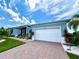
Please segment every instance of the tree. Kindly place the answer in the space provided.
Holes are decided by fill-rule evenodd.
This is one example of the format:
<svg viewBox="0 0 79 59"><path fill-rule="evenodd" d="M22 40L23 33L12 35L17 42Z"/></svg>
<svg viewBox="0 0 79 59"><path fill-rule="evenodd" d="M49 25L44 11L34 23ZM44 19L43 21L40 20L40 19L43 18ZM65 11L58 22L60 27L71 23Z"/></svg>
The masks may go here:
<svg viewBox="0 0 79 59"><path fill-rule="evenodd" d="M79 24L79 15L75 15L68 24L69 28L72 29L73 28L75 32L73 33L71 41L73 44L78 45L79 43L79 39L78 35L79 37L79 32L77 31Z"/></svg>
<svg viewBox="0 0 79 59"><path fill-rule="evenodd" d="M79 24L79 15L75 15L68 24L68 25L70 29L73 28L75 32L77 31Z"/></svg>
<svg viewBox="0 0 79 59"><path fill-rule="evenodd" d="M3 28L4 27L0 28L0 38L1 40L4 36L8 36L8 30Z"/></svg>

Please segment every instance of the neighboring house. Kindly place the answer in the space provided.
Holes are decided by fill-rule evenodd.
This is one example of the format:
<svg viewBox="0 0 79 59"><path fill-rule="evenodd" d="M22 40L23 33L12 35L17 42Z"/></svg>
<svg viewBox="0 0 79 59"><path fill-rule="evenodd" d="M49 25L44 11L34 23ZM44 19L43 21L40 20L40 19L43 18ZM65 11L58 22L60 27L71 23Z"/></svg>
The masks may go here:
<svg viewBox="0 0 79 59"><path fill-rule="evenodd" d="M16 37L20 35L23 36L21 35L26 35L28 32L29 34L30 26L26 25L23 26L21 26L9 28L9 35L15 37Z"/></svg>
<svg viewBox="0 0 79 59"><path fill-rule="evenodd" d="M26 34L27 32L28 34L31 28L33 33L34 31L34 35L32 36L32 40L40 40L45 41L56 42L60 42L58 43L65 41L62 39L64 35L64 30L68 28L67 27L66 24L70 21L68 20L63 20L59 21L55 21L46 23L37 24L31 25L28 27L28 25L24 26L16 27L10 29L13 29L12 32L13 30L12 34L16 36L18 36L20 33L21 35L25 33ZM23 28L24 28L24 29L23 30Z"/></svg>

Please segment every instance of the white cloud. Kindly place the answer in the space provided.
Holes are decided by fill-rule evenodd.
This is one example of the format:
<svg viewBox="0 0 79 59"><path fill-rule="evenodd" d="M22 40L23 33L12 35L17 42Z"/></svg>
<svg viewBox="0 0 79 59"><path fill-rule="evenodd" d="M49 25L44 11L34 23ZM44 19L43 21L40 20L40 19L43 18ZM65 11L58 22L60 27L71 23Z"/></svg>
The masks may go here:
<svg viewBox="0 0 79 59"><path fill-rule="evenodd" d="M52 8L51 9L47 14L49 15L50 14L53 15L51 14L56 14L60 12L60 9L56 7L54 7Z"/></svg>
<svg viewBox="0 0 79 59"><path fill-rule="evenodd" d="M13 20L11 19L8 21L13 22Z"/></svg>
<svg viewBox="0 0 79 59"><path fill-rule="evenodd" d="M23 15L22 19L19 17L19 13L14 12L12 9L9 8L8 9L5 0L3 1L4 6L3 6L0 4L0 8L2 8L5 12L9 13L11 15L12 19L9 19L10 22L16 21L15 22L19 22L23 24L30 24L30 22L27 17L24 17ZM10 1L9 7L15 6L16 3L15 3L15 0L12 1ZM7 25L3 27L6 27L7 26L7 27L12 27L12 25ZM0 20L4 19L4 17L0 17ZM16 10L18 11L18 9L15 7ZM15 24L16 27L18 24ZM12 4L13 2L14 4ZM17 0L20 1L20 0ZM11 4L12 4L12 5Z"/></svg>
<svg viewBox="0 0 79 59"><path fill-rule="evenodd" d="M13 10L5 7L4 10L10 14L14 20L14 21L23 23L22 19L20 18L19 17L19 13L14 12Z"/></svg>
<svg viewBox="0 0 79 59"><path fill-rule="evenodd" d="M31 9L34 9L36 5L35 6L35 1L33 0L28 0L29 5Z"/></svg>
<svg viewBox="0 0 79 59"><path fill-rule="evenodd" d="M78 0L74 3L76 4L73 4L72 9L69 11L63 13L63 15L61 12L61 14L57 16L57 20L61 20L62 18L72 16L76 14L77 12L78 14L79 8L79 0Z"/></svg>
<svg viewBox="0 0 79 59"><path fill-rule="evenodd" d="M58 1L60 0L52 0L54 1L50 0L27 0L29 1L26 0L26 5L28 3L29 6L32 11L40 9L45 11L49 10L50 7L58 3L59 2L63 0Z"/></svg>
<svg viewBox="0 0 79 59"><path fill-rule="evenodd" d="M9 7L11 8L17 6L15 5L22 1L24 0L10 0Z"/></svg>
<svg viewBox="0 0 79 59"><path fill-rule="evenodd" d="M54 1L50 0L29 0L25 2L29 4L28 5L32 11L40 9L45 11L49 11L50 9L51 7L52 9L52 6L62 1L63 0L52 0ZM53 9L54 9L54 8L53 7Z"/></svg>
<svg viewBox="0 0 79 59"><path fill-rule="evenodd" d="M0 17L0 20L4 20L6 18L4 17Z"/></svg>
<svg viewBox="0 0 79 59"><path fill-rule="evenodd" d="M62 19L63 17L66 17L66 16L71 16L71 15L74 15L79 10L79 0L25 0L26 5L28 5L30 10L29 11L32 11L34 12L38 10L41 10L46 13L47 15L54 15L54 14L58 14L60 11L63 11L64 13L61 13L61 14L56 16L58 21L59 20ZM27 17L22 16L22 19L19 17L19 13L14 12L12 9L10 9L10 8L15 7L16 10L19 12L18 8L16 8L15 6L16 6L17 3L19 3L19 1L21 1L21 0L18 0L16 1L16 0L12 0L12 1L10 1L9 6L10 8L7 8L6 2L5 2L6 0L3 0L4 7L0 4L0 8L4 9L4 11L8 12L12 17L13 18L13 21L20 22L25 24L26 23L27 24L27 23L32 23L35 24L36 22L32 19L31 22L28 19ZM65 10L68 10L68 11L64 12ZM70 9L72 10L70 11ZM11 19L10 21L12 21ZM18 1L18 2L17 1Z"/></svg>
<svg viewBox="0 0 79 59"><path fill-rule="evenodd" d="M30 24L30 22L27 18L23 16L22 19L25 24Z"/></svg>
<svg viewBox="0 0 79 59"><path fill-rule="evenodd" d="M78 11L79 9L75 10L77 9L73 9L69 11L64 13L57 16L57 20L61 20L62 18L71 16L75 15Z"/></svg>
<svg viewBox="0 0 79 59"><path fill-rule="evenodd" d="M7 12L12 16L13 20L8 20L11 21L15 20L14 21L18 22L26 24L24 23L30 23L29 20L27 20L24 16L22 19L19 17L19 13L14 12L13 10L6 7L4 7L3 10ZM16 9L17 9L17 8L16 7Z"/></svg>
<svg viewBox="0 0 79 59"><path fill-rule="evenodd" d="M14 21L23 23L23 21L18 17L14 17L13 19Z"/></svg>
<svg viewBox="0 0 79 59"><path fill-rule="evenodd" d="M13 10L5 7L4 10L14 17L18 16L20 14L13 11Z"/></svg>
<svg viewBox="0 0 79 59"><path fill-rule="evenodd" d="M7 6L5 0L3 0L3 3L6 8Z"/></svg>
<svg viewBox="0 0 79 59"><path fill-rule="evenodd" d="M71 10L73 11L69 11L63 14L59 15L58 14L58 18L60 18L60 19L67 16L73 15L78 11L75 10Z"/></svg>
<svg viewBox="0 0 79 59"><path fill-rule="evenodd" d="M44 12L48 15L52 15L60 13L61 11L64 12L63 14L61 13L62 14L58 15L58 17L63 18L61 17L69 16L70 14L70 16L76 13L79 9L79 0L29 0L25 2L29 4L27 5L31 8L29 9L34 12L38 10L42 10ZM64 11L64 10L68 10L65 12ZM71 8L71 12L70 10ZM73 11L72 12L72 10L73 10ZM56 17L57 17L57 16L56 16Z"/></svg>
<svg viewBox="0 0 79 59"><path fill-rule="evenodd" d="M10 19L9 21L13 22L11 21L15 20L13 21L18 22L26 24L30 24L30 21L24 17L22 17L22 20L19 16L19 13L14 12L13 10L6 7L4 7L3 10L7 12L12 16L13 20ZM17 8L16 7L16 9L17 9Z"/></svg>
<svg viewBox="0 0 79 59"><path fill-rule="evenodd" d="M28 0L27 2L26 0L26 4L28 1L29 6L31 10L34 9L39 2L41 0Z"/></svg>
<svg viewBox="0 0 79 59"><path fill-rule="evenodd" d="M75 4L73 6L74 8L77 7L79 8L79 0L76 0Z"/></svg>
<svg viewBox="0 0 79 59"><path fill-rule="evenodd" d="M35 20L32 19L31 22L31 24L36 24Z"/></svg>
<svg viewBox="0 0 79 59"><path fill-rule="evenodd" d="M0 8L4 8L3 7L0 3Z"/></svg>
<svg viewBox="0 0 79 59"><path fill-rule="evenodd" d="M18 9L19 8L15 7L16 11L18 11Z"/></svg>

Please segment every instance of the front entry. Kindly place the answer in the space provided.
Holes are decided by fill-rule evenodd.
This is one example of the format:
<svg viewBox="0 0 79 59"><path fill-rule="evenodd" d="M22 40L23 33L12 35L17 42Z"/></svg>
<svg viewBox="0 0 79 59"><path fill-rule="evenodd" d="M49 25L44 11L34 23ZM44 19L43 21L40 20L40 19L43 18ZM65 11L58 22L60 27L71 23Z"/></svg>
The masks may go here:
<svg viewBox="0 0 79 59"><path fill-rule="evenodd" d="M25 35L26 33L26 28L27 27L21 29L21 35Z"/></svg>

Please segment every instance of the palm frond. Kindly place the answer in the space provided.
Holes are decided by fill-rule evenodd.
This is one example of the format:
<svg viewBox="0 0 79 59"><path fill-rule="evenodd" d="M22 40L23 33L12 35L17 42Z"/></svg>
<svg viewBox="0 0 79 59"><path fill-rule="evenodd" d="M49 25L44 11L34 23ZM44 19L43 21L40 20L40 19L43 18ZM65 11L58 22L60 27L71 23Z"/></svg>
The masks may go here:
<svg viewBox="0 0 79 59"><path fill-rule="evenodd" d="M73 19L68 23L68 27L71 29L72 27L74 30L78 30L77 29L79 25L79 19L75 19L74 21Z"/></svg>

